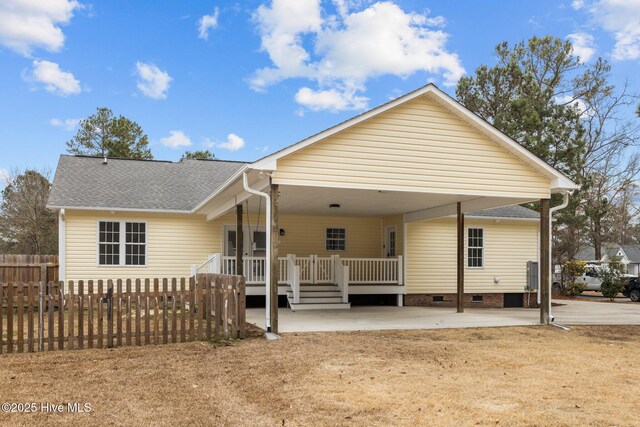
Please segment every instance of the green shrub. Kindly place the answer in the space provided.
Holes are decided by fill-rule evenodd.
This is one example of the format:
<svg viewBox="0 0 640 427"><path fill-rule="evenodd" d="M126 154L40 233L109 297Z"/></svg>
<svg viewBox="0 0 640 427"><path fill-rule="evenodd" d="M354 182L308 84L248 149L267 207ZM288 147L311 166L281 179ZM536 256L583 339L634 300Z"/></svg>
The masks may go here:
<svg viewBox="0 0 640 427"><path fill-rule="evenodd" d="M562 292L565 296L574 297L581 294L586 288L586 284L578 279L586 272L586 263L578 260L568 260L563 266L563 274L564 278L563 285L561 289Z"/></svg>
<svg viewBox="0 0 640 427"><path fill-rule="evenodd" d="M626 279L623 276L623 266L618 260L611 260L606 268L601 269L598 273L598 277L602 282L601 289L601 293L612 301L624 288Z"/></svg>
<svg viewBox="0 0 640 427"><path fill-rule="evenodd" d="M575 281L565 282L563 287L562 292L565 296L574 297L581 294L586 288L586 284L584 282L577 280L573 280Z"/></svg>

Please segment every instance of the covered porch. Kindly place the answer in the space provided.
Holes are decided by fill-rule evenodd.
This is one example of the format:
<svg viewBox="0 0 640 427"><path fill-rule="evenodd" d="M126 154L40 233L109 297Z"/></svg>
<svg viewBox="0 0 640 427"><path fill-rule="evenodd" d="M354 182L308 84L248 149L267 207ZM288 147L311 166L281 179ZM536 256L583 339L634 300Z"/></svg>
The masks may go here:
<svg viewBox="0 0 640 427"><path fill-rule="evenodd" d="M289 254L284 257L278 257L277 279L278 285L278 295L286 295L290 307L293 311L315 309L350 309L349 295L385 294L397 296L397 306L402 306L402 297L405 293L403 256L380 258L349 258L338 255L322 256L315 255L303 256ZM242 270L246 279L247 289L247 296L266 295L267 289L267 258L256 256L242 256ZM204 264L193 266L192 274L204 273L237 274L237 257L218 253L212 255Z"/></svg>
<svg viewBox="0 0 640 427"><path fill-rule="evenodd" d="M411 289L415 293L424 292L431 277L425 262L433 252L428 233L408 247L407 231L415 224L438 219L455 218L455 228L444 227L441 236L447 240L446 257L437 258L447 265L435 281L446 281L446 291L455 296L456 312L464 312L465 284L465 214L535 201L540 203L539 238L534 235L526 238L539 244L541 305L540 321L548 324L550 257L550 199L552 193L565 193L576 188L575 183L466 109L433 85L428 85L310 137L242 168L194 210L213 222L235 211L236 234L235 261L222 259L227 254L222 253L211 268L230 269L264 282L266 302L265 323L268 330L278 332L278 307L275 303L283 285L287 287L293 300L302 302L304 286L330 286L317 283L303 284L311 278L331 280L343 299L362 281L364 286L397 287L394 291ZM381 236L385 221L392 218L403 241L391 255L380 245L370 254L347 254L349 246L329 245L330 234L350 235L341 222L379 221L376 233ZM244 256L257 256L244 248L243 222L250 212L253 218L261 218L265 233L264 260L245 260ZM314 241L313 217L325 218L327 244L323 251L302 250L307 238ZM291 225L296 215L299 239L288 240L286 221ZM500 281L499 277L490 277L491 283Z"/></svg>

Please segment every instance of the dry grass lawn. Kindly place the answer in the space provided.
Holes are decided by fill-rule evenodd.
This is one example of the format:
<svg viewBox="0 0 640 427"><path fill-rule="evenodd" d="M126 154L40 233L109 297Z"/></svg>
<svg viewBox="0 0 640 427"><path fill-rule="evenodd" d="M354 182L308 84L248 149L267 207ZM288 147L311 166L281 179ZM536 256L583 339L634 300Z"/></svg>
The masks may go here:
<svg viewBox="0 0 640 427"><path fill-rule="evenodd" d="M640 353L640 327L580 327L570 332L542 327L342 333L292 334L274 342L256 338L230 344L193 343L100 350L8 355L0 358L1 402L90 402L94 410L88 414L0 414L0 424L23 425L46 424L141 425L426 425L631 425L640 423L638 360Z"/></svg>

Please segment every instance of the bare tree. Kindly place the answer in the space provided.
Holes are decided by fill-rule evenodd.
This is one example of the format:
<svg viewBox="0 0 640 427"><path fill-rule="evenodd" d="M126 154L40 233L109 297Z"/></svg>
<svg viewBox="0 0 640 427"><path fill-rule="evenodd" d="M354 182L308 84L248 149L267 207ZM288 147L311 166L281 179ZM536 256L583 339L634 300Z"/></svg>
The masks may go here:
<svg viewBox="0 0 640 427"><path fill-rule="evenodd" d="M57 254L57 233L55 213L46 208L50 189L50 185L47 175L34 170L27 170L22 173L14 172L7 186L2 192L2 200L0 204L0 252L5 253L36 254Z"/></svg>
<svg viewBox="0 0 640 427"><path fill-rule="evenodd" d="M630 225L635 198L632 196L636 180L640 174L640 156L636 153L632 153L631 149L640 146L640 126L637 122L625 118L623 114L637 102L638 96L629 92L629 86L626 82L621 91L617 93L612 86L608 86L599 91L585 94L579 99L584 103L582 121L586 131L584 153L582 157L582 168L584 172L584 183L581 195L583 202L581 206L588 219L590 239L594 246L596 259L600 259L603 240L608 233L605 227L608 217L618 210L619 217ZM616 238L627 232L618 230ZM620 209L627 211L623 216Z"/></svg>

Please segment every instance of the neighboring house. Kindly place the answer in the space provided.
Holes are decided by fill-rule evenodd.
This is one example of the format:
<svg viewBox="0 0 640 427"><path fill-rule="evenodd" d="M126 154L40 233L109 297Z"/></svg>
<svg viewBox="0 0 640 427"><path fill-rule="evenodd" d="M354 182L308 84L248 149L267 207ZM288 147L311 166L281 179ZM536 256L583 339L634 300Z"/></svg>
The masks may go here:
<svg viewBox="0 0 640 427"><path fill-rule="evenodd" d="M621 262L626 272L636 276L640 275L640 245L636 244L627 244L623 245L607 243L602 245L600 259L595 259L595 249L590 246L582 247L575 257L575 259L590 263L606 265L611 259L615 259Z"/></svg>
<svg viewBox="0 0 640 427"><path fill-rule="evenodd" d="M287 295L293 308L349 308L348 297L357 294L396 294L400 305L455 305L459 276L465 303L480 306L522 306L527 284L527 262L538 260L539 235L548 236L548 229L539 226L539 214L516 205L577 188L571 181L456 102L431 84L252 163L197 160L184 160L178 163L66 156L60 158L48 206L60 212L60 280L181 277L204 271L234 273L237 258L242 260L248 295L264 295L270 273L269 260L277 253L279 295ZM458 273L458 211L464 215L464 257ZM265 202L273 201L269 216ZM236 254L236 246L243 245L242 253ZM243 239L236 233L241 223Z"/></svg>

